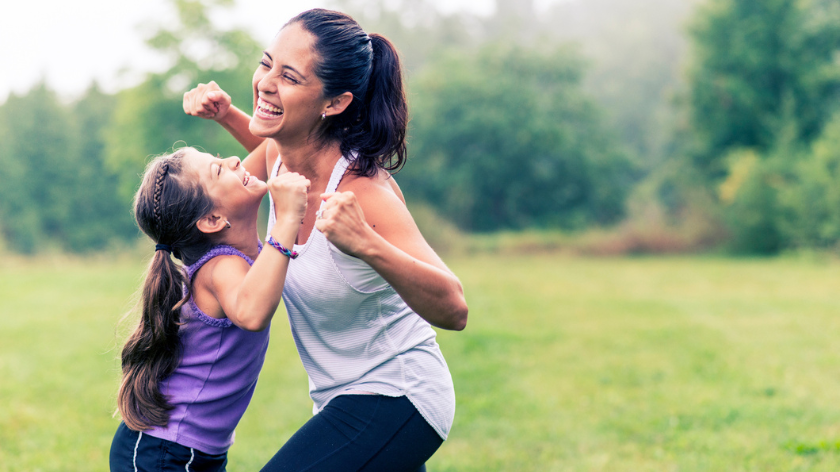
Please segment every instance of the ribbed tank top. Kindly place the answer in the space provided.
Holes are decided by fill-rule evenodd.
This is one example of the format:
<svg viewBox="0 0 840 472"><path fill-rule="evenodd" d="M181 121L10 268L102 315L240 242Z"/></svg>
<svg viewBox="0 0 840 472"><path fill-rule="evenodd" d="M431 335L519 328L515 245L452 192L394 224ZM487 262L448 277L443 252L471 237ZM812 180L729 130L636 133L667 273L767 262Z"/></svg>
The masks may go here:
<svg viewBox="0 0 840 472"><path fill-rule="evenodd" d="M314 228L305 244L293 247L300 255L289 264L283 297L296 347L309 378L310 395L314 403L313 412L317 413L333 398L339 395L366 392L391 396L406 396L441 437L446 440L454 418L455 398L451 374L436 341L436 334L428 322L412 311L390 285L371 267L359 259L345 254L328 241L321 232ZM343 156L336 164L326 189L327 194L335 191L349 164ZM268 233L275 223L273 201L270 201ZM271 175L276 175L280 165L279 157Z"/></svg>
<svg viewBox="0 0 840 472"><path fill-rule="evenodd" d="M166 428L156 427L144 433L211 454L225 453L234 441L234 431L253 395L269 342L269 328L259 332L250 332L237 327L228 318L218 319L206 315L191 298L181 309L182 326L178 329L183 351L180 362L174 373L161 383L161 390L173 407ZM195 263L185 268L190 282L201 267L214 257L225 255L235 255L243 258L252 266L253 260L232 246L215 246Z"/></svg>

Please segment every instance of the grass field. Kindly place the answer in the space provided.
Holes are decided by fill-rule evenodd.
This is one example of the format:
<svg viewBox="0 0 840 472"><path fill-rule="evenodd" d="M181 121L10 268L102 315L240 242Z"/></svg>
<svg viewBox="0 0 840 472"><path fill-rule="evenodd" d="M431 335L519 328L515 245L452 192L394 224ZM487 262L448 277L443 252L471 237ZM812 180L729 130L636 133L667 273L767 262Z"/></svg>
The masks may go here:
<svg viewBox="0 0 840 472"><path fill-rule="evenodd" d="M464 284L471 310L468 328L461 333L441 332L438 339L454 376L458 405L451 437L427 465L433 471L840 471L840 262L793 259L652 258L577 258L553 255L503 256L479 255L448 260ZM110 441L118 421L113 416L118 375L119 332L118 323L140 281L145 262L70 259L30 261L6 257L0 263L0 471L106 471ZM306 378L288 334L288 324L282 311L274 322L269 355L254 399L237 432L237 440L230 452L230 471L256 471L310 415Z"/></svg>

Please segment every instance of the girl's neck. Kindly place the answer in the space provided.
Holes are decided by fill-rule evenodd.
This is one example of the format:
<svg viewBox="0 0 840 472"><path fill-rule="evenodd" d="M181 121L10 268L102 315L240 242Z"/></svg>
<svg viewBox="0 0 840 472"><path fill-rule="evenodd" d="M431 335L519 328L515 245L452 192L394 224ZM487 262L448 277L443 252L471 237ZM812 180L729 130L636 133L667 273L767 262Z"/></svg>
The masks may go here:
<svg viewBox="0 0 840 472"><path fill-rule="evenodd" d="M235 248L252 259L255 260L259 253L259 236L256 221L248 222L241 220L231 221L231 228L222 230L217 243L231 246Z"/></svg>
<svg viewBox="0 0 840 472"><path fill-rule="evenodd" d="M299 173L311 181L314 188L320 180L328 179L341 155L339 143L330 143L322 145L313 140L308 140L304 143L282 143L275 140L283 165L288 171Z"/></svg>

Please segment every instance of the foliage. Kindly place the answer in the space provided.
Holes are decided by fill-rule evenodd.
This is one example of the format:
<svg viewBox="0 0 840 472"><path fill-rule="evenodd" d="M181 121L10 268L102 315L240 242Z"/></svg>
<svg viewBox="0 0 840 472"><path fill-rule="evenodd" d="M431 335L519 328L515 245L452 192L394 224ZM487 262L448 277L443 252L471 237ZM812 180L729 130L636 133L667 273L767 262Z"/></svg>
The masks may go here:
<svg viewBox="0 0 840 472"><path fill-rule="evenodd" d="M63 250L84 250L104 246L111 239L133 233L126 207L115 202L113 195L115 189L113 176L106 170L102 158L102 140L99 134L102 124L108 121L113 105L112 97L103 94L94 85L75 106L66 106L42 83L23 96L12 95L0 108L0 181L0 218L3 236L13 250L29 253L47 245Z"/></svg>
<svg viewBox="0 0 840 472"><path fill-rule="evenodd" d="M733 152L728 156L734 170L729 172L729 179L721 185L721 194L728 203L725 214L732 236L729 243L732 250L739 253L773 254L784 246L778 226L780 215L777 187L779 183L778 175L771 166L779 161L761 162L754 152L745 150Z"/></svg>
<svg viewBox="0 0 840 472"><path fill-rule="evenodd" d="M687 39L684 33L685 23L700 0L582 0L554 2L545 13L539 15L538 29L554 41L565 41L575 44L589 64L583 80L584 90L601 105L610 125L616 129L622 146L646 170L652 171L674 156L669 154L674 138L673 133L681 111L676 97L685 92L683 71L687 48Z"/></svg>
<svg viewBox="0 0 840 472"><path fill-rule="evenodd" d="M835 248L840 246L840 115L837 115L826 127L822 136L814 144L810 152L805 158L795 162L791 169L785 186L781 188L778 197L784 213L778 224L779 228L789 246L801 248Z"/></svg>
<svg viewBox="0 0 840 472"><path fill-rule="evenodd" d="M172 2L176 9L178 24L170 29L161 27L148 41L149 46L170 57L171 67L163 73L149 75L141 85L117 93L114 119L105 129L106 143L105 156L110 168L120 176L120 193L124 202L128 202L139 184L138 176L142 171L149 156L169 151L176 142L201 148L224 155L240 155L243 148L219 126L211 126L203 120L184 114L182 110L182 94L200 82L214 80L230 94L235 104L249 112L252 108L251 78L260 56L260 49L256 42L243 29L220 30L209 21L209 9L233 5L230 0L176 0Z"/></svg>
<svg viewBox="0 0 840 472"><path fill-rule="evenodd" d="M733 148L754 148L763 153L774 147L780 132L791 126L795 139L807 143L817 137L836 106L836 100L840 95L840 71L835 60L840 43L840 6L795 0L712 0L699 10L691 28L694 50L693 64L689 74L690 88L689 96L692 125L698 145L694 162L711 176L725 175L724 155Z"/></svg>
<svg viewBox="0 0 840 472"><path fill-rule="evenodd" d="M633 168L602 124L600 115L593 102L580 92L582 70L579 58L565 49L531 50L506 43L491 43L475 51L451 51L441 55L412 82L412 106L411 152L414 157L400 176L408 193L420 196L463 229L485 231L506 228L544 227L578 228L614 222L622 215L624 198L633 178Z"/></svg>

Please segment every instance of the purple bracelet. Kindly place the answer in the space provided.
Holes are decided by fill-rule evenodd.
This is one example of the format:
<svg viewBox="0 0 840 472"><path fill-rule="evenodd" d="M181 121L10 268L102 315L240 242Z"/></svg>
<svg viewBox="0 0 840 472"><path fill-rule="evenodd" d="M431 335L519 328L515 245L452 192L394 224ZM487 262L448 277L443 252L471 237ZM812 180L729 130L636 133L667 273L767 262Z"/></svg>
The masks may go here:
<svg viewBox="0 0 840 472"><path fill-rule="evenodd" d="M265 242L278 250L282 254L287 256L292 259L295 259L300 254L296 251L291 251L278 242L271 236L269 236L268 240Z"/></svg>

